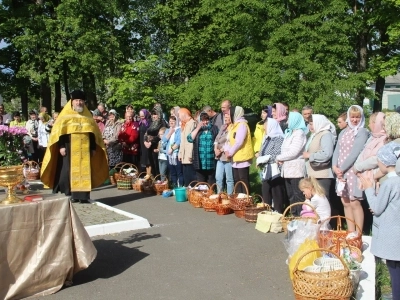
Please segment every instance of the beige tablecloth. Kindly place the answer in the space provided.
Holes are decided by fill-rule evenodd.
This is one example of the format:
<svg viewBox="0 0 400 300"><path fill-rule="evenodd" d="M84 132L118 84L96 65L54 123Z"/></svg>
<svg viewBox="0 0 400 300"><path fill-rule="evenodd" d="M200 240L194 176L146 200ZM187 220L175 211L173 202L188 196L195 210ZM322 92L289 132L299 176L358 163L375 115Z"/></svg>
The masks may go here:
<svg viewBox="0 0 400 300"><path fill-rule="evenodd" d="M73 274L88 267L95 258L97 252L84 227L71 204L66 197L52 196L36 202L27 202L20 204L4 206L0 204L0 299L20 299L25 297L52 294L59 290L65 282L72 279Z"/></svg>

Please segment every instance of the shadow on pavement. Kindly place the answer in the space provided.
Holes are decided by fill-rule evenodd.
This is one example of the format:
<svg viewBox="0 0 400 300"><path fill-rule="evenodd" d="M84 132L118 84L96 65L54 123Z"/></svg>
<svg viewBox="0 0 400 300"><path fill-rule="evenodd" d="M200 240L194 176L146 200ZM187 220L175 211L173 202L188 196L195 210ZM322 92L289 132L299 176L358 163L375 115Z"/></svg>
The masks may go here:
<svg viewBox="0 0 400 300"><path fill-rule="evenodd" d="M102 239L93 241L94 244L98 252L96 258L92 264L86 269L77 273L73 279L73 285L75 286L83 284L102 278L110 278L118 275L149 255L149 254L139 250L140 247L130 247L130 244L144 240L161 237L160 234L149 235L144 232L134 234L129 238L122 241L112 240L106 240Z"/></svg>
<svg viewBox="0 0 400 300"><path fill-rule="evenodd" d="M137 192L133 192L128 194L115 196L114 197L96 198L95 200L110 206L114 206L128 202L129 202L141 199L155 196L155 194L148 194Z"/></svg>

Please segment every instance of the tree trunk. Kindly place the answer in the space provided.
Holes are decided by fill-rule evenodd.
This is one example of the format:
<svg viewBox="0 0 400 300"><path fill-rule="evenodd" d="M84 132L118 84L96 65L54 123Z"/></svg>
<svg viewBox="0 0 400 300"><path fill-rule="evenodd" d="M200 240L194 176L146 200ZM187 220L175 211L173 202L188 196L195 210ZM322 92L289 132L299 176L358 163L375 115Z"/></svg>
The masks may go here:
<svg viewBox="0 0 400 300"><path fill-rule="evenodd" d="M60 112L61 110L61 85L60 80L57 80L55 83L55 92L54 105L54 109L56 112Z"/></svg>
<svg viewBox="0 0 400 300"><path fill-rule="evenodd" d="M378 76L377 80L376 81L375 94L375 98L373 104L373 112L380 112L382 109L382 98L385 85L385 78L381 77L383 76Z"/></svg>
<svg viewBox="0 0 400 300"><path fill-rule="evenodd" d="M65 60L63 62L63 79L65 92L67 101L70 99L70 95L68 79L68 66Z"/></svg>
<svg viewBox="0 0 400 300"><path fill-rule="evenodd" d="M24 119L28 120L28 101L29 103L28 92L26 91L20 93L21 103L22 115L26 118Z"/></svg>
<svg viewBox="0 0 400 300"><path fill-rule="evenodd" d="M92 72L89 74L84 74L82 75L83 85L83 89L85 93L86 99L86 106L91 110L95 109L97 107L96 90L95 77Z"/></svg>
<svg viewBox="0 0 400 300"><path fill-rule="evenodd" d="M49 79L46 77L41 83L41 100L42 98L41 106L42 106L46 107L48 112L51 112L52 106L51 99L51 89L49 83Z"/></svg>
<svg viewBox="0 0 400 300"><path fill-rule="evenodd" d="M363 29L360 33L358 37L357 66L357 73L362 73L366 71L367 70L368 58L368 52L367 48L368 42L368 31L367 29ZM365 97L365 88L359 88L357 92L357 95L356 100L358 105L363 106L363 101Z"/></svg>

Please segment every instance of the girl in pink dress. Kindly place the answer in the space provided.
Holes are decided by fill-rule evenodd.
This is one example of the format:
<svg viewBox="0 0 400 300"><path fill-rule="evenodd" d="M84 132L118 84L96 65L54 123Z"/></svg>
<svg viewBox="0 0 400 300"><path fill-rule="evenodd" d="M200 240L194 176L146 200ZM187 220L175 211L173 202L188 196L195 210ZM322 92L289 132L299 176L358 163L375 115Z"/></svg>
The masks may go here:
<svg viewBox="0 0 400 300"><path fill-rule="evenodd" d="M352 220L362 229L364 218L363 208L362 208L361 204L354 195L354 191L356 186L356 177L353 171L353 166L359 155L363 149L365 144L369 137L369 131L364 128L365 123L365 119L362 108L357 105L352 105L347 112L347 120L348 126L339 135L338 141L333 155L332 164L332 168L337 177L336 182L336 191L342 202L344 209L345 217ZM347 225L349 231L357 231L353 222L348 222Z"/></svg>

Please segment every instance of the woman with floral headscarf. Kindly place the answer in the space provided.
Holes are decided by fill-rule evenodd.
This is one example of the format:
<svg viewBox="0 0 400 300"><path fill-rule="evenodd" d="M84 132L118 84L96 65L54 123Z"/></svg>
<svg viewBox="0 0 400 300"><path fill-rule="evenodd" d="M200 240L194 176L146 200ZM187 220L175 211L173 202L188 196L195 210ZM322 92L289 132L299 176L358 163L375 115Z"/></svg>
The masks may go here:
<svg viewBox="0 0 400 300"><path fill-rule="evenodd" d="M347 112L347 120L348 126L340 132L333 156L332 161L332 168L337 177L336 182L336 192L341 198L344 208L345 217L346 217L352 220L362 229L364 221L364 215L363 210L359 201L355 201L354 192L356 184L356 177L353 170L353 166L359 155L363 149L365 144L369 137L369 133L367 129L364 128L365 120L363 109L357 105L352 105ZM356 231L355 224L347 221L348 231Z"/></svg>
<svg viewBox="0 0 400 300"><path fill-rule="evenodd" d="M49 137L49 133L46 130L46 126L50 119L50 116L46 113L43 112L39 114L38 131L38 160L41 162L43 159L47 146Z"/></svg>
<svg viewBox="0 0 400 300"><path fill-rule="evenodd" d="M305 132L308 131L303 116L298 112L289 112L288 127L285 131L285 136L281 150L281 154L276 157L277 162L281 165L281 175L285 180L286 189L290 204L303 201L303 195L299 187L299 182L304 176L305 162L303 156L304 147L306 143L306 136ZM299 216L301 211L301 206L294 206L290 212L295 216Z"/></svg>
<svg viewBox="0 0 400 300"><path fill-rule="evenodd" d="M262 169L261 175L262 183L262 195L264 202L271 206L274 201L274 209L280 213L283 213L283 207L286 199L285 184L284 180L281 176L279 167L276 162L276 156L280 154L282 145L284 139L284 135L278 122L272 118L267 118L264 124L265 129L265 133L260 151L260 154L257 159L257 166Z"/></svg>

